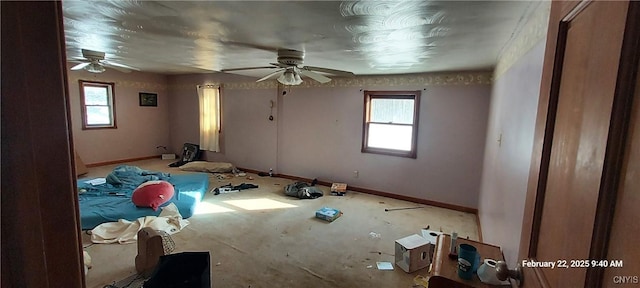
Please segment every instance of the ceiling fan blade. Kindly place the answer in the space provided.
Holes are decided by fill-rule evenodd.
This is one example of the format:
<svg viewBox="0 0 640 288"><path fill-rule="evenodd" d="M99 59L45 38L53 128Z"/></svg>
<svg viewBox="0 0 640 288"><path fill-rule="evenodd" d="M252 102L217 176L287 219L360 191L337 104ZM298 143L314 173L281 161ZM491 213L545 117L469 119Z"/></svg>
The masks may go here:
<svg viewBox="0 0 640 288"><path fill-rule="evenodd" d="M305 66L301 69L306 70L327 73L339 76L351 77L355 76L354 73L347 71L333 69L318 67L309 66Z"/></svg>
<svg viewBox="0 0 640 288"><path fill-rule="evenodd" d="M87 62L90 61L85 58L67 58L67 61L69 62L82 63Z"/></svg>
<svg viewBox="0 0 640 288"><path fill-rule="evenodd" d="M257 82L263 81L275 76L275 75L279 74L287 69L281 68L283 69L278 69L278 70L271 73L261 78L256 81Z"/></svg>
<svg viewBox="0 0 640 288"><path fill-rule="evenodd" d="M116 66L117 67L122 68L130 70L134 70L138 71L141 69L127 65L109 61L108 60L104 60L100 62L106 66L113 68L117 70Z"/></svg>
<svg viewBox="0 0 640 288"><path fill-rule="evenodd" d="M291 65L287 65L279 63L269 63L272 65L277 67L284 68L291 67Z"/></svg>
<svg viewBox="0 0 640 288"><path fill-rule="evenodd" d="M228 40L222 40L219 42L225 45L234 45L234 46L250 48L263 50L265 51L274 52L278 50L280 48L276 47L268 46L264 45L248 43L236 41Z"/></svg>
<svg viewBox="0 0 640 288"><path fill-rule="evenodd" d="M313 79L314 80L324 84L331 81L331 79L320 74L312 71L308 70L301 69L300 72L303 76L306 76Z"/></svg>
<svg viewBox="0 0 640 288"><path fill-rule="evenodd" d="M271 66L262 66L260 67L253 67L239 68L223 69L219 71L224 72L237 71L246 70L263 69L272 69L277 68L279 67Z"/></svg>
<svg viewBox="0 0 640 288"><path fill-rule="evenodd" d="M72 70L80 70L89 65L91 63L89 62L85 62L78 64L70 68Z"/></svg>
<svg viewBox="0 0 640 288"><path fill-rule="evenodd" d="M102 66L110 68L124 73L130 73L131 71L131 69L122 67L120 66L113 65L113 63L100 63Z"/></svg>

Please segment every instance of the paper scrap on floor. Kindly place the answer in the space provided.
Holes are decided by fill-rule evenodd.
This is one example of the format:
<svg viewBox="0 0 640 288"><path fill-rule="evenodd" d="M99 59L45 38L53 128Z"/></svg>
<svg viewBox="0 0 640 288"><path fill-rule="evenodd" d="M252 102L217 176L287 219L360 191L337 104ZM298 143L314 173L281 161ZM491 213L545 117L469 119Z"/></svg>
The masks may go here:
<svg viewBox="0 0 640 288"><path fill-rule="evenodd" d="M393 266L391 262L376 262L378 270L394 270Z"/></svg>

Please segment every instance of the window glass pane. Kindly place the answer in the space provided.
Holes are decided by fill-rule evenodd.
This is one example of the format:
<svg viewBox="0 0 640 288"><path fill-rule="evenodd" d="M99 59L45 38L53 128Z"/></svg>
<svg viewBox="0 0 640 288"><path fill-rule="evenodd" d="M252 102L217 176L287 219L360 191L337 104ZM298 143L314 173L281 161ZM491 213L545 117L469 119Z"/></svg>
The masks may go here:
<svg viewBox="0 0 640 288"><path fill-rule="evenodd" d="M373 122L407 124L413 124L414 103L413 99L388 99L371 98L371 110L370 121Z"/></svg>
<svg viewBox="0 0 640 288"><path fill-rule="evenodd" d="M111 117L110 112L108 106L86 106L87 116L87 125L111 125Z"/></svg>
<svg viewBox="0 0 640 288"><path fill-rule="evenodd" d="M412 126L398 125L380 124L370 123L368 133L368 147L377 148L393 149L395 150L410 151L412 142Z"/></svg>
<svg viewBox="0 0 640 288"><path fill-rule="evenodd" d="M106 87L97 87L85 86L84 89L85 101L85 105L109 105L108 100L108 92Z"/></svg>

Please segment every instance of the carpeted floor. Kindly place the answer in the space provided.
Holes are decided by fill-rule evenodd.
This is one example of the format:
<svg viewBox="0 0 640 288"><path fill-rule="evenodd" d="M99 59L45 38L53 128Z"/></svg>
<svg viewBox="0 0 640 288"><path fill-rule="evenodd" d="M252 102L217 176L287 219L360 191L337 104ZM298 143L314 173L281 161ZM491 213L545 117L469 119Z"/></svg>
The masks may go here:
<svg viewBox="0 0 640 288"><path fill-rule="evenodd" d="M350 191L344 196L330 196L329 187L321 186L326 196L317 199L301 200L285 196L282 187L294 181L275 177L262 177L248 173L246 177L233 177L222 179L213 174L209 175L211 188L229 184L251 183L260 187L233 193L216 195L208 193L187 227L172 237L176 244L174 253L188 251L209 251L211 255L211 277L213 287L412 287L415 275L426 275L427 269L408 274L397 267L392 271L381 271L376 268L376 261L394 262L394 240L416 233L420 234L420 229L429 226L431 230L440 230L446 233L457 231L459 236L477 240L478 232L475 215L436 207L385 212L385 208L419 206L415 203ZM94 288L116 283L135 274L134 260L137 253L137 244L122 245L116 244L92 244L88 235L84 234L84 248L91 256L93 265L86 278L87 287ZM144 169L174 173L186 173L166 166L174 160L154 159L127 163ZM340 209L345 213L332 223L314 218L315 210L325 206ZM116 165L91 168L86 177L105 177Z"/></svg>

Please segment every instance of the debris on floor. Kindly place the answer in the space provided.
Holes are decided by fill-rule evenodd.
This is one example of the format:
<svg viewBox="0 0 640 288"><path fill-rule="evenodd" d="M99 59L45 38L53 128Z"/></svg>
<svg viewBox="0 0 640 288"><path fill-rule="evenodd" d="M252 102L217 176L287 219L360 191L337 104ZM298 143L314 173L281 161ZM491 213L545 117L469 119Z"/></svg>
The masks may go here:
<svg viewBox="0 0 640 288"><path fill-rule="evenodd" d="M381 238L381 234L374 232L370 232L369 235L370 238L373 239L379 239Z"/></svg>
<svg viewBox="0 0 640 288"><path fill-rule="evenodd" d="M300 199L315 199L323 196L323 193L321 189L314 186L314 185L303 182L295 182L285 186L284 189L285 195L299 198Z"/></svg>
<svg viewBox="0 0 640 288"><path fill-rule="evenodd" d="M394 270L393 266L391 262L376 262L378 270Z"/></svg>
<svg viewBox="0 0 640 288"><path fill-rule="evenodd" d="M92 268L92 260L89 254L86 250L83 250L83 254L84 270L85 275L89 274L88 273L88 270Z"/></svg>
<svg viewBox="0 0 640 288"><path fill-rule="evenodd" d="M385 208L385 212L395 211L400 210L419 209L423 208L427 208L427 206L417 206L415 207L410 207L394 208Z"/></svg>
<svg viewBox="0 0 640 288"><path fill-rule="evenodd" d="M368 253L372 253L380 255L385 254L385 255L394 256L394 254L380 251L371 251Z"/></svg>
<svg viewBox="0 0 640 288"><path fill-rule="evenodd" d="M223 180L231 178L231 176L225 174L217 173L213 175L219 180Z"/></svg>
<svg viewBox="0 0 640 288"><path fill-rule="evenodd" d="M324 207L318 210L317 210L315 214L317 219L318 218L329 222L332 222L338 218L343 214L340 210L333 208L328 207Z"/></svg>
<svg viewBox="0 0 640 288"><path fill-rule="evenodd" d="M238 192L241 190L256 188L260 188L259 187L258 185L243 183L233 186L229 183L229 184L224 185L214 189L213 191L215 196L216 195L223 193L229 193Z"/></svg>
<svg viewBox="0 0 640 288"><path fill-rule="evenodd" d="M232 193L239 192L239 190L233 190L233 188L231 187L221 187L219 188L215 188L217 189L217 193L214 194L216 195L221 194Z"/></svg>
<svg viewBox="0 0 640 288"><path fill-rule="evenodd" d="M149 279L148 278L138 274L133 274L123 279L118 281L114 281L110 284L103 286L105 288L142 288L144 284L144 282Z"/></svg>
<svg viewBox="0 0 640 288"><path fill-rule="evenodd" d="M428 287L428 284L429 276L426 277L421 275L417 275L413 280L415 285L412 287Z"/></svg>
<svg viewBox="0 0 640 288"><path fill-rule="evenodd" d="M347 184L343 183L333 183L331 187L331 194L335 196L343 196L346 194L347 188Z"/></svg>

